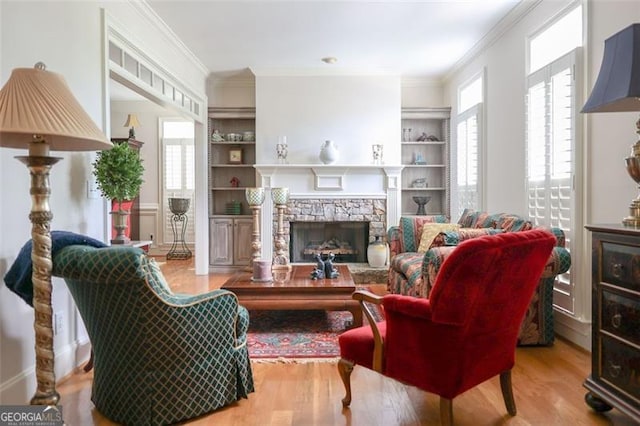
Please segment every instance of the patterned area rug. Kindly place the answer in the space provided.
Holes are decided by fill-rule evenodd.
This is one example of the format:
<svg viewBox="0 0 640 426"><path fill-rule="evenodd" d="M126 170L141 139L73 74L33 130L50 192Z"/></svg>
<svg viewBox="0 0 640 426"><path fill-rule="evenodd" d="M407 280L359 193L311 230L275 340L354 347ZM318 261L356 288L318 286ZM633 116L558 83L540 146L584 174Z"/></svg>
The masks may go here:
<svg viewBox="0 0 640 426"><path fill-rule="evenodd" d="M253 361L301 362L322 359L329 361L336 360L339 356L338 335L345 331L352 320L351 314L346 311L299 310L286 310L284 311L250 311L250 323L247 343L250 356Z"/></svg>

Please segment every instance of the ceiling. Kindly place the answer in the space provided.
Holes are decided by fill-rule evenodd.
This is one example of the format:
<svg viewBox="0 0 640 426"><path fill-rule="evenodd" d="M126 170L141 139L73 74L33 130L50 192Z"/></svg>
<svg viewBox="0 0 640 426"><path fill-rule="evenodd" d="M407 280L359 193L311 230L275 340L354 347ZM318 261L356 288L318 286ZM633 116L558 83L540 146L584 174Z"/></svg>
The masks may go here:
<svg viewBox="0 0 640 426"><path fill-rule="evenodd" d="M145 0L157 14L212 73L221 75L237 73L248 68L265 71L315 69L339 71L381 72L441 79L521 1L519 0L326 0L291 0L287 1L265 0ZM320 60L325 57L336 57L337 63L327 64Z"/></svg>

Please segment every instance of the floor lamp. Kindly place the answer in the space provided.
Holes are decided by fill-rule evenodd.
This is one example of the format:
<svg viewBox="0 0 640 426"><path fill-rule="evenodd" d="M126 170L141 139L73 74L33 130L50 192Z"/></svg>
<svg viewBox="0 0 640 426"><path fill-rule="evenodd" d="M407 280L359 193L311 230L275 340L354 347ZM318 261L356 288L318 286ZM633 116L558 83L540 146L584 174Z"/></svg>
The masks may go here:
<svg viewBox="0 0 640 426"><path fill-rule="evenodd" d="M284 227L284 211L286 210L289 199L289 188L272 188L272 198L277 210L277 232L275 240L275 255L273 259L273 269L291 269L288 253L288 243L285 238Z"/></svg>
<svg viewBox="0 0 640 426"><path fill-rule="evenodd" d="M252 212L253 221L252 228L252 256L247 269L249 271L253 271L253 262L261 258L261 244L260 221L260 213L265 197L265 192L264 188L258 187L256 188L245 188L245 196L248 204Z"/></svg>
<svg viewBox="0 0 640 426"><path fill-rule="evenodd" d="M51 278L52 268L50 222L53 216L49 206L50 185L49 174L51 167L61 159L49 156L49 150L72 151L91 151L108 149L113 146L84 110L72 94L63 77L47 70L43 63L39 62L32 68L16 68L0 92L0 146L23 149L28 148L29 155L15 157L30 169L32 209L29 216L32 226L33 296L37 390L31 401L31 405L56 405L60 399L55 387L54 355L51 295L52 291Z"/></svg>

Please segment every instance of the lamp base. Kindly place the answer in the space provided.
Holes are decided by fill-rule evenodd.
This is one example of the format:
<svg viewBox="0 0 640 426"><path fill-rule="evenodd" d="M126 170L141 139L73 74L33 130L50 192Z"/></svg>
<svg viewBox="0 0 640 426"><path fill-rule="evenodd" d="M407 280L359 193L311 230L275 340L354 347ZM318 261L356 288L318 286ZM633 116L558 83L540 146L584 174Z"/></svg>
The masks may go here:
<svg viewBox="0 0 640 426"><path fill-rule="evenodd" d="M635 199L630 203L629 209L630 215L624 218L622 222L624 226L631 227L640 228L640 199Z"/></svg>

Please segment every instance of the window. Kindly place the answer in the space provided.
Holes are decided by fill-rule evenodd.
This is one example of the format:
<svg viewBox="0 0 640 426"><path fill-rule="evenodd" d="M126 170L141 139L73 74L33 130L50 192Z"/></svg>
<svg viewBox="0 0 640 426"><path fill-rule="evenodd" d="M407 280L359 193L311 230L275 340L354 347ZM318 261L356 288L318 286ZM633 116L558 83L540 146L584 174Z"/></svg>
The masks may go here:
<svg viewBox="0 0 640 426"><path fill-rule="evenodd" d="M576 76L578 48L582 42L582 20L576 21L575 16L582 17L581 6L572 10L530 41L530 67L537 70L527 76L527 118L526 122L527 166L527 203L528 215L535 224L562 228L565 234L567 247L570 252L576 236L574 230L579 226L575 212L576 198L575 173L578 162L576 158L577 105ZM575 309L574 284L570 270L557 278L554 287L554 306L572 314ZM559 49L552 47L560 34L572 34L565 37L580 44L572 46L570 52L566 54L566 45ZM542 60L551 58L551 62L540 65ZM542 50L555 50L556 54L550 54ZM558 58L557 53L563 51L564 55Z"/></svg>
<svg viewBox="0 0 640 426"><path fill-rule="evenodd" d="M191 199L189 209L186 215L188 220L185 241L191 243L195 241L194 207L195 199L194 142L194 122L180 119L161 119L162 162L163 166L162 189L162 202L164 243L173 243L174 236L172 226L172 220L173 214L169 207L168 198L187 198Z"/></svg>
<svg viewBox="0 0 640 426"><path fill-rule="evenodd" d="M457 116L456 139L455 149L456 167L452 208L452 218L460 217L465 208L480 210L482 205L481 158L482 134L482 105L484 96L483 91L483 76L479 75L459 89L458 103L460 112Z"/></svg>

